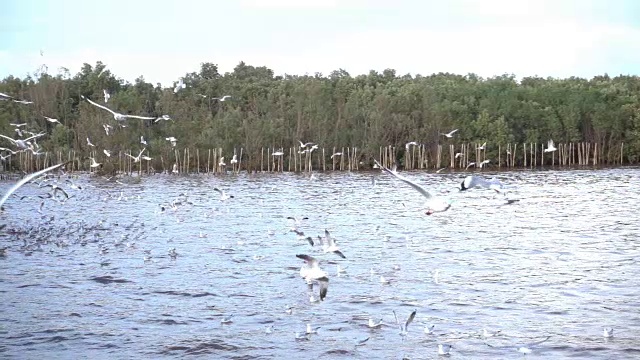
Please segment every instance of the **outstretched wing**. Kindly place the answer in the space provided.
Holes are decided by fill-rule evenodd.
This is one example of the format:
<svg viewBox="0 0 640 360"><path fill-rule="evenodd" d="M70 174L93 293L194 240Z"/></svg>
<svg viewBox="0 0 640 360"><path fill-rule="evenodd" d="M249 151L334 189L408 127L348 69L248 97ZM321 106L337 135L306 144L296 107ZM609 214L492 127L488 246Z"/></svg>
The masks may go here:
<svg viewBox="0 0 640 360"><path fill-rule="evenodd" d="M35 178L48 172L59 168L72 161L67 161L44 169L33 173L26 176L9 189L0 200L0 209L2 209L2 206L11 195L22 186Z"/></svg>
<svg viewBox="0 0 640 360"><path fill-rule="evenodd" d="M385 172L389 173L390 174L409 185L422 194L425 198L430 199L433 195L430 193L425 189L421 186L408 179L407 179L400 175L395 171L389 169L381 165L378 161L374 160L377 165Z"/></svg>
<svg viewBox="0 0 640 360"><path fill-rule="evenodd" d="M316 264L319 262L314 257L304 254L297 254L296 257L304 260L310 265Z"/></svg>
<svg viewBox="0 0 640 360"><path fill-rule="evenodd" d="M405 324L405 332L412 321L413 321L416 315L417 311L418 310L414 310L410 315Z"/></svg>
<svg viewBox="0 0 640 360"><path fill-rule="evenodd" d="M157 118L153 117L148 117L132 115L123 115L123 117L128 118L133 118L147 120L153 120Z"/></svg>
<svg viewBox="0 0 640 360"><path fill-rule="evenodd" d="M89 99L81 95L82 98L86 100L90 103L97 107L101 108L108 111L114 115L116 115L116 112L106 107L96 103Z"/></svg>

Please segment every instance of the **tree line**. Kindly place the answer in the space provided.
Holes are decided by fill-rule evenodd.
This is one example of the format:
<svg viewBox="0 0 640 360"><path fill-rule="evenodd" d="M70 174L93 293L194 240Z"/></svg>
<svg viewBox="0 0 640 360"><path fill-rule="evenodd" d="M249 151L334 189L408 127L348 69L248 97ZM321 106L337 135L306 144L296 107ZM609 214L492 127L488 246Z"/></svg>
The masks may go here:
<svg viewBox="0 0 640 360"><path fill-rule="evenodd" d="M55 77L42 70L22 78L9 76L0 81L0 92L34 102L28 105L0 100L0 132L8 136L15 136L13 124L26 122L32 131L46 131L49 135L37 141L47 151L76 151L83 153L95 150L86 143L87 136L97 148L137 153L141 148L140 135L147 140L150 155L171 152L172 146L166 137L175 136L179 148L203 149L222 148L224 154L232 154L234 149L243 148L243 154L255 154L262 148L285 149L299 145L298 141L316 143L325 148L357 147L361 156L378 156L380 146L397 146L401 158L405 143L415 141L431 146L467 143L487 143L487 157L496 157L499 144L518 143L545 143L551 138L556 143L586 142L598 144L600 149L619 149L624 142L624 159L629 162L637 162L640 151L640 79L636 76L596 76L591 79L524 77L519 82L513 74L484 78L471 74L398 75L393 69L353 76L341 68L328 74L276 76L267 66L255 67L241 62L231 71L221 75L216 64L202 63L199 71L185 74L183 80L186 87L178 91L146 82L142 76L130 83L114 75L105 64L98 62L93 66L85 64L75 76L63 68ZM81 95L121 113L157 117L167 114L173 120L165 121L127 119L124 127L119 127L111 114L84 101ZM108 123L115 128L107 137L102 125ZM440 134L459 129L451 140ZM43 116L59 119L61 124L49 123ZM104 103L103 90L111 94L108 103ZM232 96L224 102L213 99L224 95Z"/></svg>

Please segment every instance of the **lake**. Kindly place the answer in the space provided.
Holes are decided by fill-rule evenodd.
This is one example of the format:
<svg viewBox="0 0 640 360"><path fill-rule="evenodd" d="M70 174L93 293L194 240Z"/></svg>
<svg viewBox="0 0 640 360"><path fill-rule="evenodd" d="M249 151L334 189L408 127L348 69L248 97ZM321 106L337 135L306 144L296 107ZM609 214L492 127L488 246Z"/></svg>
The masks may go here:
<svg viewBox="0 0 640 360"><path fill-rule="evenodd" d="M238 359L308 358L438 359L438 344L452 344L451 359L523 358L516 348L536 342L527 358L560 358L619 359L640 357L640 219L640 168L619 169L483 173L515 187L505 196L484 188L456 191L465 174L400 173L455 201L449 211L426 216L421 194L389 175L377 172L294 174L151 176L127 185L85 175L72 180L77 189L62 176L58 182L72 197L63 204L38 198L49 190L28 184L16 193L27 198L11 197L4 205L0 246L9 248L0 261L0 357L21 359L194 357ZM310 302L309 289L299 274L303 262L295 254L314 255L330 278L325 301ZM311 246L303 237L322 235L327 228L347 259ZM393 310L402 323L414 309L418 313L402 337ZM304 332L307 323L320 329L306 339L296 339L296 332ZM305 236L296 236L288 216L307 217L296 226ZM385 322L381 329L368 328L369 317ZM235 197L221 202L216 187ZM603 327L614 328L613 338L603 338ZM483 331L501 332L485 340ZM233 315L231 324L221 324L223 318ZM521 201L506 205L505 198ZM2 182L4 192L12 183ZM181 204L169 206L175 198ZM424 327L434 325L431 334Z"/></svg>

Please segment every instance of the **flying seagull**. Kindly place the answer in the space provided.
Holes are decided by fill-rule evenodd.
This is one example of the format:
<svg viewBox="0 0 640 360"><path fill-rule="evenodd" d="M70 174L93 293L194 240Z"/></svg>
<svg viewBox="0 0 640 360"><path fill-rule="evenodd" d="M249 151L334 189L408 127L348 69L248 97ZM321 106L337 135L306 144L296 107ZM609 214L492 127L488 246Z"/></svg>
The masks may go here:
<svg viewBox="0 0 640 360"><path fill-rule="evenodd" d="M231 96L229 95L225 95L220 98L217 97L213 97L210 99L214 100L218 100L222 102L224 102L227 98L231 98Z"/></svg>
<svg viewBox="0 0 640 360"><path fill-rule="evenodd" d="M428 191L421 186L407 179L400 175L395 171L395 167L391 170L383 166L376 160L373 161L384 171L392 175L398 179L404 182L412 187L425 197L427 200L426 204L427 208L426 215L431 215L437 212L443 212L447 210L451 207L451 201L449 200L434 196Z"/></svg>
<svg viewBox="0 0 640 360"><path fill-rule="evenodd" d="M103 89L104 101L106 104L110 98L110 94L108 93L106 89Z"/></svg>
<svg viewBox="0 0 640 360"><path fill-rule="evenodd" d="M440 134L448 138L452 138L454 134L455 133L459 130L457 129L452 130L451 132L447 133L442 133Z"/></svg>
<svg viewBox="0 0 640 360"><path fill-rule="evenodd" d="M81 94L81 98L86 100L93 105L97 107L101 108L110 112L113 116L116 121L123 121L127 119L128 118L133 118L145 120L153 120L156 118L152 117L148 117L133 115L127 115L119 113L116 112L102 105L96 103L87 98L82 95Z"/></svg>
<svg viewBox="0 0 640 360"><path fill-rule="evenodd" d="M45 135L45 133L40 133L25 139L20 139L16 140L1 134L0 133L0 137L4 138L11 141L11 142L21 150L33 150L33 146L28 141Z"/></svg>
<svg viewBox="0 0 640 360"><path fill-rule="evenodd" d="M28 182L46 173L51 171L62 167L73 160L67 161L44 169L33 173L26 176L9 189L3 196L0 200L0 211L4 211L3 205L10 196L17 190L22 186Z"/></svg>
<svg viewBox="0 0 640 360"><path fill-rule="evenodd" d="M544 151L545 153L550 152L554 152L558 149L554 146L554 144L553 140L549 140L548 143L546 150L545 148Z"/></svg>
<svg viewBox="0 0 640 360"><path fill-rule="evenodd" d="M143 153L146 149L146 147L140 151L140 152L137 157L134 157L130 154L124 154L127 156L133 159L134 159L134 163L140 162L141 158L141 157Z"/></svg>
<svg viewBox="0 0 640 360"><path fill-rule="evenodd" d="M45 116L43 116L46 120L52 123L56 123L61 124L58 119L52 118Z"/></svg>
<svg viewBox="0 0 640 360"><path fill-rule="evenodd" d="M470 189L474 187L482 187L493 190L497 192L501 192L505 187L505 185L497 179L493 178L489 180L479 176L469 175L463 180L460 187L460 191L464 191Z"/></svg>
<svg viewBox="0 0 640 360"><path fill-rule="evenodd" d="M406 324L400 324L397 317L395 310L393 312L395 318L396 324L400 326L400 334L404 336L408 333L408 327L415 317L418 310L414 310L409 316L405 323Z"/></svg>
<svg viewBox="0 0 640 360"><path fill-rule="evenodd" d="M334 238L332 238L328 230L325 229L325 237L323 238L319 236L318 237L319 240L323 247L323 252L327 253L331 252L336 254L342 258L346 259L346 257L340 250L336 244Z"/></svg>
<svg viewBox="0 0 640 360"><path fill-rule="evenodd" d="M300 276L305 279L308 284L318 283L320 287L319 293L321 302L326 296L328 288L328 283L329 281L327 273L320 268L318 260L311 256L303 254L299 254L295 256L305 261L305 265L302 266L300 270Z"/></svg>

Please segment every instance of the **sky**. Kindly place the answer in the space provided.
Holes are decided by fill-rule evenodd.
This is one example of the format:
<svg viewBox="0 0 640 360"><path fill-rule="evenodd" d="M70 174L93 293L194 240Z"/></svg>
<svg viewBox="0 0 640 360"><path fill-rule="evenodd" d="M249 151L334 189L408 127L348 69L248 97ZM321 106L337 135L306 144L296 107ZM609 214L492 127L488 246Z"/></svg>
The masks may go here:
<svg viewBox="0 0 640 360"><path fill-rule="evenodd" d="M78 1L5 0L0 15L0 79L10 75L23 77L46 64L50 74L56 74L62 66L75 75L83 64L101 61L118 77L130 82L142 75L149 82L170 86L186 73L199 71L202 62L218 64L220 73L229 72L241 61L254 66L268 66L277 74L324 74L342 68L353 76L391 68L399 75L447 72L465 75L471 72L483 77L513 74L517 77L533 76L566 78L572 76L590 78L597 75L640 75L640 1L632 0L294 0L111 0L103 2Z"/></svg>

